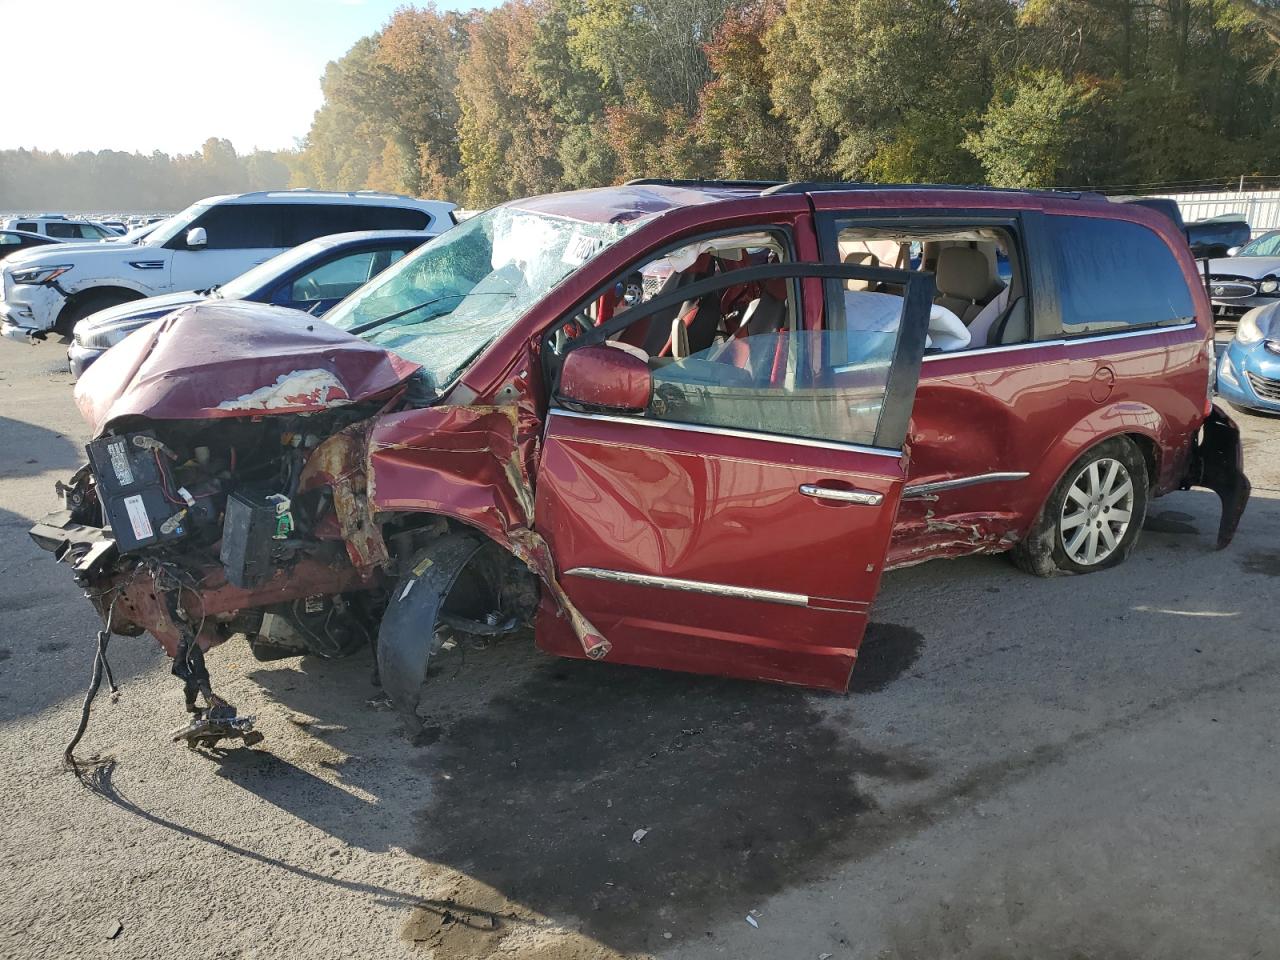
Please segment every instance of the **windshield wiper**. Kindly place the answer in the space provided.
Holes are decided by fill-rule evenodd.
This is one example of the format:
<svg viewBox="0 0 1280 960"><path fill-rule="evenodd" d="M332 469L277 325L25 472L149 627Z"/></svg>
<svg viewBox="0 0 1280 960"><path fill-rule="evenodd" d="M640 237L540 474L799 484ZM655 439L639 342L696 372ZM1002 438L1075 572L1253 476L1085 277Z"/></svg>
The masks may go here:
<svg viewBox="0 0 1280 960"><path fill-rule="evenodd" d="M432 299L415 305L382 318L361 324L346 330L349 334L358 335L368 331L392 322L400 318L446 300L455 299L464 299L468 297L491 296L503 296L509 298L514 298L515 294L510 292L493 291L487 292L449 295Z"/></svg>

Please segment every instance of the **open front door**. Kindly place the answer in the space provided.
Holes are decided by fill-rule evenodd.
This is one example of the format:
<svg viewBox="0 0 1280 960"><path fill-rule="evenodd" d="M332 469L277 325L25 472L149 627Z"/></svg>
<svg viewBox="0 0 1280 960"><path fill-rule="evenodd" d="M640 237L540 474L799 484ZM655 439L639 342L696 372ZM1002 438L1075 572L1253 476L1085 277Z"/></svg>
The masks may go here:
<svg viewBox="0 0 1280 960"><path fill-rule="evenodd" d="M878 587L905 477L903 444L924 346L932 288L932 275L852 266L783 264L756 267L700 282L672 295L687 299L748 282L784 283L792 303L774 329L748 330L680 360L650 359L654 388L647 409L629 416L562 398L549 413L537 487L536 527L552 548L560 583L577 607L612 644L609 661L842 690L846 686ZM563 352L613 341L627 326L670 307L662 295L574 338ZM539 643L551 652L580 657L582 649L553 605L544 601L538 625ZM799 278L824 278L827 301L822 329L799 329ZM840 308L849 279L889 291L869 322ZM814 296L824 285L809 282L804 291Z"/></svg>

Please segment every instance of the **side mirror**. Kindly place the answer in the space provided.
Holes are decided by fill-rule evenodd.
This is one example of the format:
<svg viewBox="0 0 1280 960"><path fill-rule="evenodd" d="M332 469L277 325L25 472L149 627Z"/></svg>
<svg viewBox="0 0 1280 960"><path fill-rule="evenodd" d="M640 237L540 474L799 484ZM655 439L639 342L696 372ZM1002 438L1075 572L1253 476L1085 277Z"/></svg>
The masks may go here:
<svg viewBox="0 0 1280 960"><path fill-rule="evenodd" d="M648 408L652 390L652 376L645 360L627 350L603 345L594 345L571 351L567 356L562 367L557 394L558 398L571 404L602 411L637 413Z"/></svg>
<svg viewBox="0 0 1280 960"><path fill-rule="evenodd" d="M1232 257L1237 256L1241 248L1240 246L1234 246L1229 248L1226 252L1227 257Z"/></svg>
<svg viewBox="0 0 1280 960"><path fill-rule="evenodd" d="M194 250L204 248L207 244L207 234L205 228L201 227L196 227L187 231L185 241L187 249Z"/></svg>

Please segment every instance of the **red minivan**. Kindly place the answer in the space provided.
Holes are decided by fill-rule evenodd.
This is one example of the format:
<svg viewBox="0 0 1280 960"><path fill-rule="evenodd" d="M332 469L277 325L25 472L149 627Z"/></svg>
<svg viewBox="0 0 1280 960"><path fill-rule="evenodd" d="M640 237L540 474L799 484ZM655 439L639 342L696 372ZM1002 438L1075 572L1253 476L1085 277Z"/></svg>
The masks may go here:
<svg viewBox="0 0 1280 960"><path fill-rule="evenodd" d="M304 654L335 657L371 644L388 694L412 714L430 662L466 637L508 634L533 621L537 645L555 654L844 690L884 570L933 558L1006 551L1031 573L1088 572L1116 565L1134 548L1150 498L1197 484L1217 491L1224 505L1218 543L1227 544L1249 497L1235 425L1210 402L1213 316L1185 238L1160 213L1090 195L967 188L656 180L509 202L470 218L412 254L334 308L324 321L264 305L220 303L188 307L143 329L107 353L77 385L77 403L94 428L87 466L60 488L66 508L31 532L69 564L104 618L104 635L152 633L171 655L196 719L183 735L192 743L245 734L250 725L212 692L202 652L239 632L261 659Z"/></svg>

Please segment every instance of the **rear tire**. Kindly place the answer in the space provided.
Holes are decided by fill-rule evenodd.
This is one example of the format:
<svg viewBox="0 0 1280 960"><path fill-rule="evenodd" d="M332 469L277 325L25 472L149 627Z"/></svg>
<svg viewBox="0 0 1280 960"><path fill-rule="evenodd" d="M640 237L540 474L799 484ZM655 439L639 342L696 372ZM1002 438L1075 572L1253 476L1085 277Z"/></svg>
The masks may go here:
<svg viewBox="0 0 1280 960"><path fill-rule="evenodd" d="M62 310L53 329L54 333L67 338L71 337L76 323L91 314L110 307L142 298L140 294L118 289L90 291L73 298Z"/></svg>
<svg viewBox="0 0 1280 960"><path fill-rule="evenodd" d="M1073 463L1052 491L1026 538L1014 547L1010 555L1018 568L1037 576L1090 573L1116 566L1127 558L1136 543L1145 518L1149 497L1147 463L1136 445L1126 437L1114 437L1090 449Z"/></svg>

